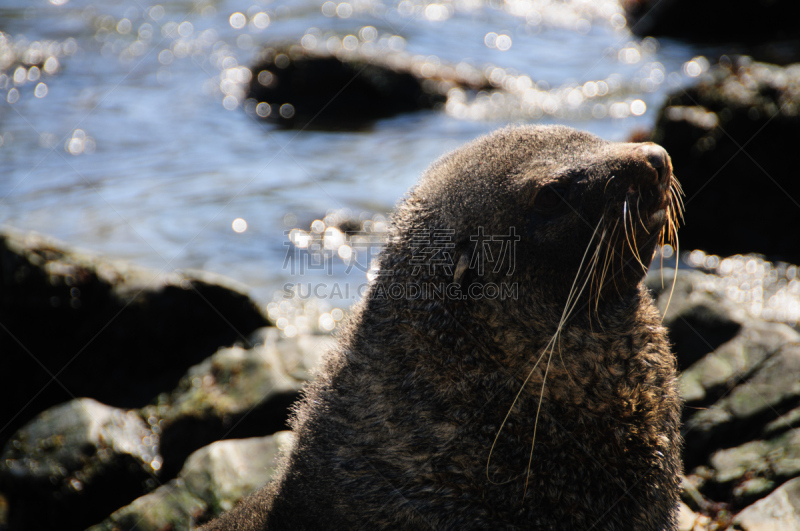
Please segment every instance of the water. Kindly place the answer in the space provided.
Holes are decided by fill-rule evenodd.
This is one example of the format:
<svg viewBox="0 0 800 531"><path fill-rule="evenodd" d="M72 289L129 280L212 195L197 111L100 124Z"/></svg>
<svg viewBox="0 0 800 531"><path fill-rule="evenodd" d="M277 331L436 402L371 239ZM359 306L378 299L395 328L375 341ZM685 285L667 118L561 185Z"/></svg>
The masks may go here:
<svg viewBox="0 0 800 531"><path fill-rule="evenodd" d="M77 0L6 0L0 8L0 166L0 223L50 234L73 245L165 271L196 268L221 273L252 286L255 297L266 303L287 282L364 283L366 272L334 257L330 277L325 270L306 270L302 276L285 264L286 251L295 250L285 232L296 227L308 231L312 222L335 210L348 209L355 216L388 213L433 159L467 141L511 122L565 123L613 140L624 140L632 131L651 127L667 92L692 81L706 66L699 48L667 40L639 39L629 34L616 2L492 1L469 0L434 3L355 0L351 3L313 2L177 1L160 5L133 0L105 2ZM442 62L494 65L509 79L529 78L538 100L523 101L525 84L511 84L509 93L448 103L447 110L422 112L383 120L364 132L284 131L250 117L225 81L237 67L249 65L260 46L280 39L298 42L307 33L327 40L332 34L364 36L363 27L375 27L375 47L391 42L411 53L438 57ZM247 230L236 233L233 223L238 217L246 221ZM24 52L41 61L37 69L25 63ZM353 297L330 302L345 307Z"/></svg>

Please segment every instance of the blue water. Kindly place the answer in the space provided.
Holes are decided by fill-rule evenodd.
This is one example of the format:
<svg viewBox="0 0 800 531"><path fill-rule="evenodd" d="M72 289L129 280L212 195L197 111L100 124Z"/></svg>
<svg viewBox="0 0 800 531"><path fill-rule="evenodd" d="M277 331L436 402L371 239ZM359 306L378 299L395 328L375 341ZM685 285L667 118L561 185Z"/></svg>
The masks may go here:
<svg viewBox="0 0 800 531"><path fill-rule="evenodd" d="M389 212L426 166L442 154L482 134L514 121L563 122L613 140L625 139L632 131L650 128L667 92L692 81L687 63L703 51L674 41L636 38L621 23L616 2L465 1L435 3L357 0L345 6L328 2L178 1L160 5L132 0L105 2L77 0L6 0L0 8L0 139L0 222L20 229L41 231L77 246L160 270L199 269L222 273L251 286L257 299L267 303L286 282L364 282L365 273L356 267L347 276L344 262L337 258L329 278L325 271L306 271L302 278L283 263L291 246L285 232L296 227L304 230L331 210L348 209L355 215ZM528 77L553 95L551 113L521 114L518 100L485 108L492 111L471 119L439 110L388 118L361 132L282 131L250 117L239 104L226 109L220 80L232 67L250 65L259 47L276 40L299 41L307 32L326 36L330 32L358 35L364 26L374 26L378 35L400 35L406 53L434 56L447 63L466 61L481 68L488 63ZM52 48L59 63L33 71L12 57L36 41ZM614 89L607 97L581 102L565 96L587 82L604 80ZM248 230L237 234L231 224L237 217L246 220ZM607 114L617 102L628 116L613 118ZM241 13L249 23L235 29L232 14ZM486 39L490 32L511 40L509 49L499 50L510 41Z"/></svg>

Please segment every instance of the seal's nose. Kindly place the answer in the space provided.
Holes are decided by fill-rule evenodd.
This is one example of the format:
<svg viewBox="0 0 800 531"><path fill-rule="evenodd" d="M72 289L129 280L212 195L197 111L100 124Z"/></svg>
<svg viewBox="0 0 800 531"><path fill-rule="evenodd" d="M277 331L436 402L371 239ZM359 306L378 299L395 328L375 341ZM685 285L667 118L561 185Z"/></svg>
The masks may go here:
<svg viewBox="0 0 800 531"><path fill-rule="evenodd" d="M649 143L638 146L637 149L642 153L649 164L657 171L660 183L663 183L668 179L670 171L670 166L669 157L665 149L656 144Z"/></svg>

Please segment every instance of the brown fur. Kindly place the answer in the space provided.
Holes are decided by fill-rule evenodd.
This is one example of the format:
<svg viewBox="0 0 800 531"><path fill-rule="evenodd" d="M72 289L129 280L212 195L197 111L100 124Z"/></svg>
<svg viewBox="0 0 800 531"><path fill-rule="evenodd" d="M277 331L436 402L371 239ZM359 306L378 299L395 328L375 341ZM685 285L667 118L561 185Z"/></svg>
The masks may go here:
<svg viewBox="0 0 800 531"><path fill-rule="evenodd" d="M278 479L204 530L400 529L675 530L680 467L679 400L674 359L652 300L640 283L644 272L635 255L649 261L665 219L653 214L674 200L640 145L611 143L564 127L507 128L476 141L436 162L396 211L389 243L380 261L381 274L355 309L334 351L296 409L293 426L297 441ZM505 300L443 297L389 298L391 284L453 283L463 286L478 282L517 283L519 292ZM482 226L486 234L505 235L513 226L519 236L513 271L456 267L478 250L472 239ZM452 228L452 262L414 271L421 233ZM586 285L565 325L558 326L575 280ZM551 209L542 190L557 182L564 199ZM578 269L586 252L588 263L604 228L606 232L593 270Z"/></svg>

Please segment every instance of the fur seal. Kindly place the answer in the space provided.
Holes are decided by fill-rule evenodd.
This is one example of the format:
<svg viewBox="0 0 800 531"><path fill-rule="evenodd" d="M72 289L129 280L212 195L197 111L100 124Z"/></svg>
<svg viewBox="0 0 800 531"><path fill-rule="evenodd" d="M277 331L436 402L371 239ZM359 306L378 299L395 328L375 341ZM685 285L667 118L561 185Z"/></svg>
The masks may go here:
<svg viewBox="0 0 800 531"><path fill-rule="evenodd" d="M675 360L652 299L640 281L660 237L674 235L680 208L679 190L666 150L654 144L614 143L562 126L506 128L473 142L435 162L398 207L378 275L341 334L340 341L294 411L295 448L285 457L280 477L203 530L432 529L675 530L681 467L680 407Z"/></svg>

